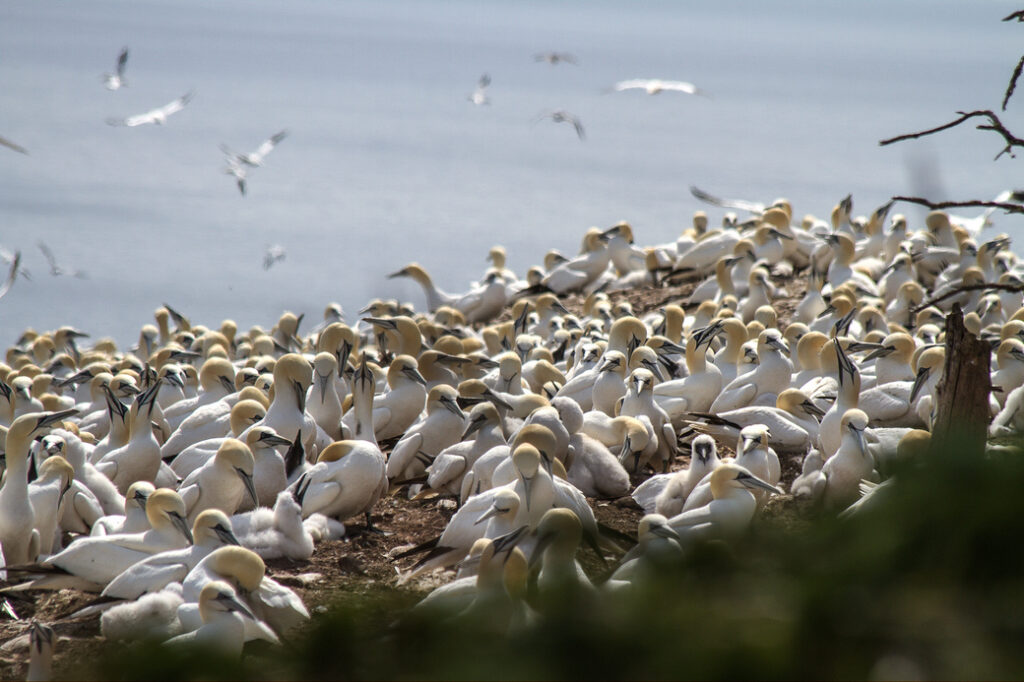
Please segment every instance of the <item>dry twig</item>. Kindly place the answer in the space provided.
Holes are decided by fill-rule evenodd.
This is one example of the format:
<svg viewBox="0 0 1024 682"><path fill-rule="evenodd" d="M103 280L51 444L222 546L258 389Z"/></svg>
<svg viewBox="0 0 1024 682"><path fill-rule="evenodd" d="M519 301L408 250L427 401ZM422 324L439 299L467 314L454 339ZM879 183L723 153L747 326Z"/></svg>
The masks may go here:
<svg viewBox="0 0 1024 682"><path fill-rule="evenodd" d="M953 128L973 118L988 118L988 123L977 124L976 128L980 130L991 130L1001 135L1006 143L1005 147L996 155L995 160L1004 154L1015 158L1012 149L1016 147L1024 147L1024 140L1015 136L1004 126L995 113L990 110L978 110L969 112L957 111L961 118L931 129L910 133L883 140L878 143L883 146L910 139L915 139Z"/></svg>

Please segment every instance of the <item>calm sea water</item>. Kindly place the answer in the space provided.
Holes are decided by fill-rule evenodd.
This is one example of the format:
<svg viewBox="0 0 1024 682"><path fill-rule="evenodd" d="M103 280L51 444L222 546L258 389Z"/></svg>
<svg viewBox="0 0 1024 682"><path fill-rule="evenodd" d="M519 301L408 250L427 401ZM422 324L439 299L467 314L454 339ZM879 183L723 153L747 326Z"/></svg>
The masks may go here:
<svg viewBox="0 0 1024 682"><path fill-rule="evenodd" d="M384 275L416 259L448 290L461 290L484 272L487 248L498 242L508 247L511 266L522 273L551 247L574 253L584 229L628 219L642 244L672 240L701 206L687 191L691 183L721 195L767 200L786 195L798 212L825 216L838 199L852 192L857 213L867 213L895 193L928 191L934 196L990 198L1020 177L1019 160L992 161L1000 146L993 136L966 130L883 149L878 139L951 121L958 109L997 107L1020 51L1020 25L999 23L1017 4L1000 2L516 2L188 0L7 1L0 6L0 134L30 149L28 157L0 148L0 246L21 250L34 279L20 282L0 303L0 340L11 343L26 326L49 330L64 323L129 344L163 301L208 326L233 317L242 328L271 325L286 308L316 321L330 300L344 304L350 322L369 297L390 296L424 305L416 285ZM283 127L291 133L251 177L249 197L241 198L224 168L219 143L246 151ZM636 76L689 80L708 90L712 98L603 92L615 81ZM162 127L113 128L103 121L160 106L194 88L194 101ZM123 45L131 49L125 89L108 93L100 81ZM533 119L558 107L580 116L588 137L580 143L570 127ZM50 277L38 241L45 240L65 267L86 270L90 278ZM475 107L466 99L482 72L492 75L491 106ZM551 66L532 59L546 49L572 52L580 64ZM287 259L264 272L260 262L269 243L285 246ZM1004 120L1024 130L1024 95L1017 95ZM998 229L1018 236L1023 221L999 216Z"/></svg>

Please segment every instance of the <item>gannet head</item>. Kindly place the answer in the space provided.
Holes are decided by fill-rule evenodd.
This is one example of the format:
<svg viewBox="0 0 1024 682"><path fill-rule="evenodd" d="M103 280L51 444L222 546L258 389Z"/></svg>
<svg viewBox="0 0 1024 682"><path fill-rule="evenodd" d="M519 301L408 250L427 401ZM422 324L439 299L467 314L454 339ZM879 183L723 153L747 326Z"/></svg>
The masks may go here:
<svg viewBox="0 0 1024 682"><path fill-rule="evenodd" d="M518 494L510 488L501 488L496 494L492 506L474 522L474 526L485 522L490 518L499 516L509 518L513 518L516 514L520 506L520 499Z"/></svg>
<svg viewBox="0 0 1024 682"><path fill-rule="evenodd" d="M305 410L306 393L312 381L312 367L308 360L299 354L287 353L277 360L273 372L275 390L280 391L281 387L288 386L293 391L298 409L301 411Z"/></svg>
<svg viewBox="0 0 1024 682"><path fill-rule="evenodd" d="M219 386L230 394L235 392L234 380L235 370L231 362L224 358L213 357L206 360L203 364L199 374L200 385L204 391L209 391Z"/></svg>
<svg viewBox="0 0 1024 682"><path fill-rule="evenodd" d="M786 346L781 333L776 329L766 329L758 334L758 344L757 349L758 357L763 359L768 352L775 351L784 355L788 355L789 350Z"/></svg>
<svg viewBox="0 0 1024 682"><path fill-rule="evenodd" d="M254 551L238 546L226 546L214 550L209 556L209 560L212 570L223 576L236 580L242 589L250 592L258 589L265 575L266 568L262 559Z"/></svg>
<svg viewBox="0 0 1024 682"><path fill-rule="evenodd" d="M489 251L486 260L492 263L495 268L500 269L505 268L507 254L506 250L503 246L495 245Z"/></svg>
<svg viewBox="0 0 1024 682"><path fill-rule="evenodd" d="M227 438L218 449L215 455L215 461L217 465L227 471L235 473L241 480L255 506L259 506L259 502L254 485L253 477L255 462L250 448L243 442L233 438Z"/></svg>
<svg viewBox="0 0 1024 682"><path fill-rule="evenodd" d="M638 539L642 542L647 542L654 536L681 542L681 539L677 532L669 525L668 520L664 515L658 514L647 514L638 522Z"/></svg>
<svg viewBox="0 0 1024 682"><path fill-rule="evenodd" d="M129 486L125 498L126 514L129 507L136 507L145 512L147 507L147 501L149 497L155 490L153 484L147 481L136 481Z"/></svg>
<svg viewBox="0 0 1024 682"><path fill-rule="evenodd" d="M269 427L259 426L255 426L247 432L245 442L251 451L255 451L262 448L272 448L280 446L291 446L292 442L278 435L275 430Z"/></svg>
<svg viewBox="0 0 1024 682"><path fill-rule="evenodd" d="M551 462L554 458L557 447L557 441L550 429L540 423L528 423L519 430L513 440L512 445L513 450L520 445L528 444L534 447L540 455L542 464L550 469Z"/></svg>
<svg viewBox="0 0 1024 682"><path fill-rule="evenodd" d="M535 531L537 541L530 559L530 564L535 564L544 554L549 545L557 549L561 554L568 555L574 554L583 536L583 528L579 518L572 510L565 508L552 508L545 512Z"/></svg>
<svg viewBox="0 0 1024 682"><path fill-rule="evenodd" d="M598 368L599 372L615 372L624 378L625 372L628 367L625 354L616 350L609 350L601 357L601 363Z"/></svg>
<svg viewBox="0 0 1024 682"><path fill-rule="evenodd" d="M458 391L452 387L445 384L439 384L431 389L427 397L427 410L429 415L438 409L444 409L459 417L463 418L466 416L458 404Z"/></svg>
<svg viewBox="0 0 1024 682"><path fill-rule="evenodd" d="M619 416L612 421L621 432L623 440L619 455L619 462L625 466L629 459L633 459L633 471L639 471L639 461L650 442L650 436L643 422L633 417Z"/></svg>
<svg viewBox="0 0 1024 682"><path fill-rule="evenodd" d="M29 442L38 434L44 433L50 428L58 424L65 418L79 413L74 409L55 412L35 412L22 415L16 418L8 430L6 447L8 454L15 449L15 442L19 443L27 450Z"/></svg>
<svg viewBox="0 0 1024 682"><path fill-rule="evenodd" d="M750 446L761 447L766 446L771 436L769 428L763 424L753 424L743 428L740 433L740 445L739 450L744 453Z"/></svg>
<svg viewBox="0 0 1024 682"><path fill-rule="evenodd" d="M525 497L524 502L528 511L530 504L530 493L534 478L536 477L542 461L540 453L534 446L527 443L523 443L516 447L512 452L513 465L524 486Z"/></svg>
<svg viewBox="0 0 1024 682"><path fill-rule="evenodd" d="M479 379L468 379L461 382L458 387L459 397L459 401L461 405L475 405L484 400L486 400L507 410L512 411L512 405L499 396Z"/></svg>
<svg viewBox="0 0 1024 682"><path fill-rule="evenodd" d="M216 580L207 583L201 590L198 603L200 616L205 624L216 618L215 614L233 612L238 613L253 620L257 620L249 608L240 601L234 589L227 582Z"/></svg>
<svg viewBox="0 0 1024 682"><path fill-rule="evenodd" d="M464 440L485 426L498 424L500 420L497 410L493 404L489 402L481 402L473 407L470 412L468 422L465 430L462 436L462 440Z"/></svg>
<svg viewBox="0 0 1024 682"><path fill-rule="evenodd" d="M712 459L716 457L716 443L710 435L702 434L694 438L691 445L692 456L701 462L707 464Z"/></svg>
<svg viewBox="0 0 1024 682"><path fill-rule="evenodd" d="M426 382L425 378L419 373L417 360L413 357L409 355L399 355L392 361L388 371L388 384L393 390L404 381L410 381L425 386Z"/></svg>
<svg viewBox="0 0 1024 682"><path fill-rule="evenodd" d="M74 479L74 469L68 461L62 456L58 454L49 456L40 466L38 472L38 479L43 481L56 479L61 481L61 499L70 488L71 484Z"/></svg>
<svg viewBox="0 0 1024 682"><path fill-rule="evenodd" d="M712 473L709 480L712 496L716 499L720 499L728 494L729 488L752 489L759 489L782 495L784 491L762 480L743 467L733 463L720 464Z"/></svg>
<svg viewBox="0 0 1024 682"><path fill-rule="evenodd" d="M201 512L194 521L192 531L195 545L211 544L216 546L225 545L231 545L240 546L240 542L234 534L230 518L222 511L218 509L208 509Z"/></svg>
<svg viewBox="0 0 1024 682"><path fill-rule="evenodd" d="M931 347L925 349L917 356L915 378L912 388L910 397L910 401L914 402L918 395L929 379L934 371L942 371L942 367L945 361L945 349L942 347Z"/></svg>
<svg viewBox="0 0 1024 682"><path fill-rule="evenodd" d="M145 506L146 515L152 528L156 529L171 526L186 538L190 545L194 540L186 518L185 505L178 493L167 488L160 488L151 493L148 497Z"/></svg>
<svg viewBox="0 0 1024 682"><path fill-rule="evenodd" d="M841 433L845 434L848 432L852 434L855 442L863 455L868 455L867 446L864 435L864 431L868 425L868 418L865 412L858 409L849 409L843 415L841 421Z"/></svg>

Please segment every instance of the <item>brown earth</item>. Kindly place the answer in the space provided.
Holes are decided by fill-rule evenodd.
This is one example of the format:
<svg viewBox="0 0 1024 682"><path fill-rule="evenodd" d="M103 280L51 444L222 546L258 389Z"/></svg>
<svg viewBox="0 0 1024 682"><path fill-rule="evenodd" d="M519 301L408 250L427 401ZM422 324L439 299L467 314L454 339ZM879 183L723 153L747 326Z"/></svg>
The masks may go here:
<svg viewBox="0 0 1024 682"><path fill-rule="evenodd" d="M396 563L391 557L392 550L408 547L439 535L456 510L454 500L439 498L409 500L402 489L381 501L373 514L373 523L387 534L368 533L362 523L349 525L346 539L319 544L310 561L268 560L268 575L299 593L314 619L331 607L339 607L377 597L391 596L393 603L410 606L436 586L451 579L451 573L436 572L397 586L397 568L408 568L413 559ZM74 613L91 602L96 596L72 590L52 591L38 590L9 595L20 620L0 619L0 680L23 679L27 668L27 627L32 618L51 625L59 637L55 652L54 673L57 679L80 679L89 660L103 654L105 641L100 635L98 616L73 617ZM682 305L694 286L693 282L660 288L652 287L610 294L613 304L621 300L628 301L638 316L671 302ZM642 510L629 496L613 500L588 499L599 522L634 538ZM788 528L799 527L804 512L791 496L773 497L762 514L762 521ZM801 277L774 281L787 295L774 304L783 330L806 287ZM800 472L801 457L782 456L782 487L786 490ZM609 571L587 550L579 555L585 569L593 578L601 578ZM570 311L579 311L584 298L570 295L562 300ZM689 459L684 454L672 466L673 471L687 468ZM721 454L733 454L732 443L719 443ZM634 478L634 484L643 481L649 474ZM12 584L0 581L0 589Z"/></svg>

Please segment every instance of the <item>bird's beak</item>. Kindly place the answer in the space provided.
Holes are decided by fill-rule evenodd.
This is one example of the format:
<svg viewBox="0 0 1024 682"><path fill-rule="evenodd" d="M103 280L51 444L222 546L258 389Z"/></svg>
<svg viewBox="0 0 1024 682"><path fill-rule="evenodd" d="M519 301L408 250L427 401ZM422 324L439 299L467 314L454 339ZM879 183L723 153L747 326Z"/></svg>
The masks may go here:
<svg viewBox="0 0 1024 682"><path fill-rule="evenodd" d="M188 524L186 518L177 512L171 510L168 515L173 525L187 540L190 545L194 543L194 539Z"/></svg>
<svg viewBox="0 0 1024 682"><path fill-rule="evenodd" d="M488 419L482 415L478 415L471 419L462 436L462 440L464 440L481 429Z"/></svg>
<svg viewBox="0 0 1024 682"><path fill-rule="evenodd" d="M738 479L746 488L759 488L779 495L783 495L786 493L778 488L752 475L748 475Z"/></svg>
<svg viewBox="0 0 1024 682"><path fill-rule="evenodd" d="M407 367L402 370L405 375L411 380L421 385L426 386L427 382L420 372L415 368L411 367Z"/></svg>
<svg viewBox="0 0 1024 682"><path fill-rule="evenodd" d="M293 442L276 434L268 432L264 432L260 437L259 442L266 443L272 446L291 446Z"/></svg>
<svg viewBox="0 0 1024 682"><path fill-rule="evenodd" d="M441 405L448 411L457 416L464 418L465 414L464 413L455 400L448 396L443 396L440 400Z"/></svg>
<svg viewBox="0 0 1024 682"><path fill-rule="evenodd" d="M227 545L231 545L240 546L240 543L230 528L228 528L219 523L212 528L223 543Z"/></svg>
<svg viewBox="0 0 1024 682"><path fill-rule="evenodd" d="M921 367L916 374L912 387L909 401L914 402L927 381L931 372L928 367Z"/></svg>
<svg viewBox="0 0 1024 682"><path fill-rule="evenodd" d="M655 525L650 530L651 533L660 537L668 539L673 539L681 543L681 539L677 532L668 525Z"/></svg>
<svg viewBox="0 0 1024 682"><path fill-rule="evenodd" d="M245 488L253 502L255 507L259 507L259 502L252 475L235 466L236 472L243 482Z"/></svg>
<svg viewBox="0 0 1024 682"><path fill-rule="evenodd" d="M304 412L305 410L307 396L306 395L306 387L301 383L297 381L293 381L293 385L296 397L297 406L300 412Z"/></svg>
<svg viewBox="0 0 1024 682"><path fill-rule="evenodd" d="M493 517L508 511L507 509L500 509L497 505L493 505L483 514L482 514L478 520L474 522L474 525L478 525Z"/></svg>
<svg viewBox="0 0 1024 682"><path fill-rule="evenodd" d="M256 619L252 612L243 604L234 597L227 594L219 594L216 599L226 607L230 611L236 612L256 621Z"/></svg>

